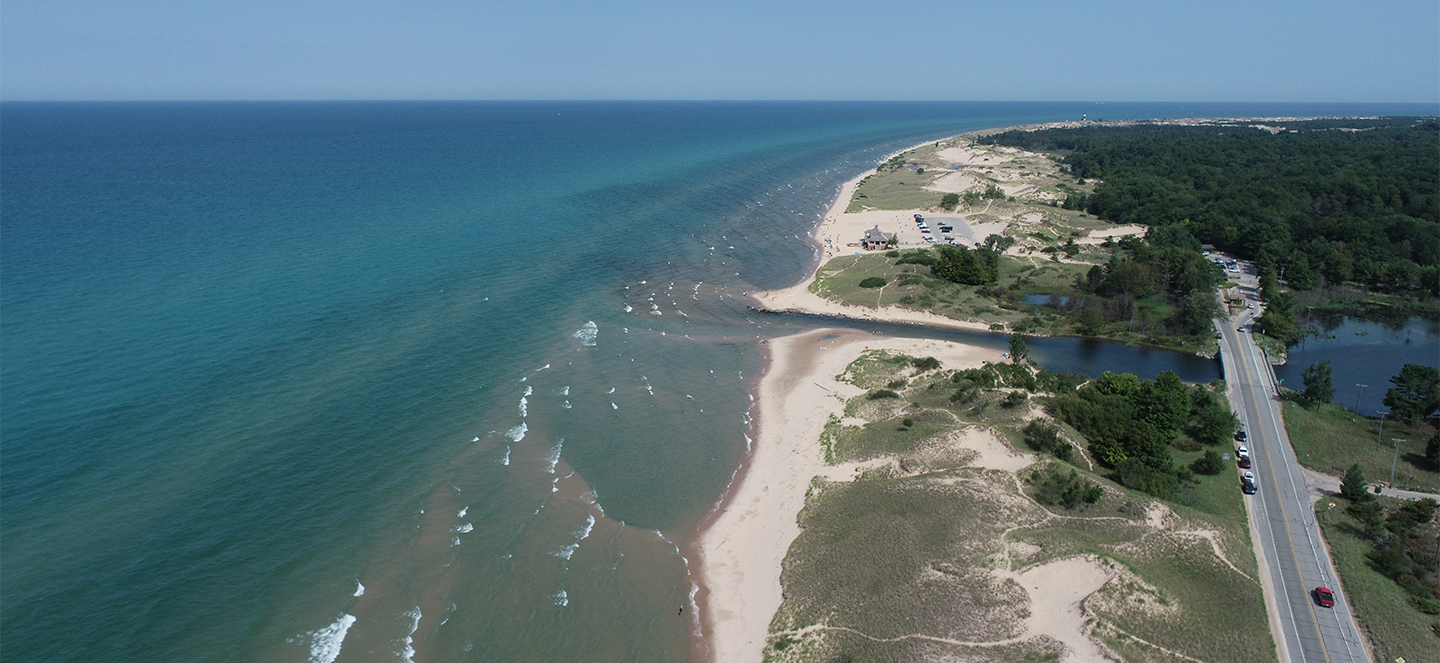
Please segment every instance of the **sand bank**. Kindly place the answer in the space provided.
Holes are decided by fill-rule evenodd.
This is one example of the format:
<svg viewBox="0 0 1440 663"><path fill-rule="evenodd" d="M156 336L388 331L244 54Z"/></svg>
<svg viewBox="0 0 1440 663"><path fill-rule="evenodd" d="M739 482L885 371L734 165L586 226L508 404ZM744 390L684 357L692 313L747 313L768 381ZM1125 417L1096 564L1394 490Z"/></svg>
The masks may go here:
<svg viewBox="0 0 1440 663"><path fill-rule="evenodd" d="M862 389L835 379L866 348L882 348L915 356L935 356L947 368L979 367L984 361L1001 361L1000 352L934 340L878 337L851 330L820 329L770 341L768 366L758 385L759 430L747 471L698 542L702 584L707 588L703 598L704 630L713 661L760 661L770 621L783 600L780 579L782 562L791 543L801 533L796 520L813 477L821 476L831 480L848 480L862 467L858 464L825 465L819 439L828 417L841 415L845 399L861 394ZM994 455L994 449L979 449Z"/></svg>

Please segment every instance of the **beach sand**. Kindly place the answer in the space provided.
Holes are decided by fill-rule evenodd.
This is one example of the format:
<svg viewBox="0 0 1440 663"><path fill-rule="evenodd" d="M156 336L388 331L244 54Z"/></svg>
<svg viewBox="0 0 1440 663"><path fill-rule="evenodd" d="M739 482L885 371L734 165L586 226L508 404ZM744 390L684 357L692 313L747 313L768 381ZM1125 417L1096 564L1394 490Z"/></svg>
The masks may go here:
<svg viewBox="0 0 1440 663"><path fill-rule="evenodd" d="M867 464L825 465L819 440L828 417L842 415L844 400L862 393L862 389L835 379L864 350L881 348L914 356L935 356L945 368L970 368L1001 359L1000 352L936 340L878 337L852 330L820 329L769 341L769 363L758 385L759 430L747 470L699 541L704 629L712 661L760 661L771 619L783 601L780 573L788 547L801 532L796 520L813 477L847 481Z"/></svg>

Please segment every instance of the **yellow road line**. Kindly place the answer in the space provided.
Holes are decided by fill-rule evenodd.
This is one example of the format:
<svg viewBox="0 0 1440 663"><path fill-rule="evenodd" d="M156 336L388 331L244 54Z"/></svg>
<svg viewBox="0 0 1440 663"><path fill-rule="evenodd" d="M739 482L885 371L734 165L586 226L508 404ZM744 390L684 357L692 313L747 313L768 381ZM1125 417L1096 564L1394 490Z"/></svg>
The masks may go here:
<svg viewBox="0 0 1440 663"><path fill-rule="evenodd" d="M1305 579L1293 539L1293 534L1286 518L1284 501L1280 496L1279 484L1274 472L1274 463L1270 461L1267 448L1265 454L1267 458L1267 470L1275 484L1277 498L1281 509L1282 521L1285 528L1296 567L1296 572L1300 577L1303 589L1309 594L1309 584ZM1322 652L1327 662L1331 661L1326 644L1318 623L1318 616L1315 611L1313 600L1306 600L1311 615L1316 634L1322 647ZM1255 361L1254 352L1247 352L1253 365L1256 369L1256 377L1263 381L1263 375ZM1252 382L1250 386L1251 395L1259 411L1263 402L1255 398L1256 383ZM1271 418L1272 429L1275 423L1272 411ZM1277 437L1275 443L1280 444L1281 440ZM1268 390L1265 397L1268 399ZM1302 647L1301 655L1304 656ZM1304 518L1302 514L1302 523Z"/></svg>

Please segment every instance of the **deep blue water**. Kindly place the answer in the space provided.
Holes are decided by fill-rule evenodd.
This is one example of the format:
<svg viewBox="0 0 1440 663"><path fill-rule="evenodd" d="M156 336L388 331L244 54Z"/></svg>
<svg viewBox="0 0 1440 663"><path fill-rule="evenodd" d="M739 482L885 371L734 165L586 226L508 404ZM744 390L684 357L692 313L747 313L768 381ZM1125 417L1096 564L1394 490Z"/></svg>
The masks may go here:
<svg viewBox="0 0 1440 663"><path fill-rule="evenodd" d="M815 256L807 236L839 185L899 147L980 128L1073 118L1097 105L1074 103L9 103L0 105L0 505L5 567L0 633L7 659L55 661L318 661L341 660L458 660L681 660L691 655L690 573L676 545L719 497L744 455L750 414L746 392L762 361L756 338L803 325L748 317L737 293L797 282ZM1426 113L1418 106L1256 104L1105 104L1104 117ZM1153 371L1194 359L1094 344L1052 352L1057 368Z"/></svg>

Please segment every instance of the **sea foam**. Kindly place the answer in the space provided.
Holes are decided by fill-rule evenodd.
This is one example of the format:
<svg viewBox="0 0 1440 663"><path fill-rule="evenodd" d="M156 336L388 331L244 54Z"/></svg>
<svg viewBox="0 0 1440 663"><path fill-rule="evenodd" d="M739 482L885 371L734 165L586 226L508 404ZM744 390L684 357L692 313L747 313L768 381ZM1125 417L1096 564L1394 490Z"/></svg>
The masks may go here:
<svg viewBox="0 0 1440 663"><path fill-rule="evenodd" d="M323 628L305 634L310 639L310 657L307 663L333 663L338 657L343 642L349 629L356 622L356 617L349 614L344 614L333 623Z"/></svg>
<svg viewBox="0 0 1440 663"><path fill-rule="evenodd" d="M551 453L545 457L547 465L546 471L551 474L555 473L556 468L564 443L564 438L561 438L552 446Z"/></svg>
<svg viewBox="0 0 1440 663"><path fill-rule="evenodd" d="M412 610L405 612L404 616L409 617L413 620L410 627L409 632L405 637L400 640L402 647L397 653L405 663L413 663L414 659L415 651L413 647L413 635L416 631L420 620L422 616L421 610L419 606L415 606Z"/></svg>
<svg viewBox="0 0 1440 663"><path fill-rule="evenodd" d="M587 323L574 333L573 337L581 339L582 345L592 347L596 345L596 341L598 334L598 327L594 321L587 321Z"/></svg>
<svg viewBox="0 0 1440 663"><path fill-rule="evenodd" d="M518 442L522 440L528 430L528 427L526 423L522 421L519 425L506 431L505 435L514 442Z"/></svg>
<svg viewBox="0 0 1440 663"><path fill-rule="evenodd" d="M357 580L357 588L352 596L358 597L363 595L365 591L364 585Z"/></svg>

